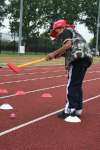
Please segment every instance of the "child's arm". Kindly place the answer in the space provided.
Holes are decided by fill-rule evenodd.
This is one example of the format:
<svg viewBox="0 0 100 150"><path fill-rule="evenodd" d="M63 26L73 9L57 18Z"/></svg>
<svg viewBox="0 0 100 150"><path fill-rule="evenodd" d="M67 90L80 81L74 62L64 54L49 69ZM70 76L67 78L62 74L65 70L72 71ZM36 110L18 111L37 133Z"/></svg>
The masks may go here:
<svg viewBox="0 0 100 150"><path fill-rule="evenodd" d="M69 40L65 42L62 47L61 47L53 52L49 53L46 58L46 60L49 60L60 57L61 55L65 53L66 50L72 47L72 40Z"/></svg>

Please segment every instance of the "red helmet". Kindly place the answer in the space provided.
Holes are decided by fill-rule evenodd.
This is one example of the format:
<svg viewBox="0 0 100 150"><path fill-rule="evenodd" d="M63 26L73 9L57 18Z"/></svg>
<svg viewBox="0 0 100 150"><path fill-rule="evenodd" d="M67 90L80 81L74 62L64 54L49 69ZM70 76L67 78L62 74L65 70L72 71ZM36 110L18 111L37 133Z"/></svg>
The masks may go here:
<svg viewBox="0 0 100 150"><path fill-rule="evenodd" d="M55 37L56 39L57 35L57 32L55 31L57 28L61 28L65 27L69 28L67 27L74 28L75 28L75 26L70 24L69 23L67 20L63 19L60 19L58 20L53 23L52 30L50 34L50 36Z"/></svg>
<svg viewBox="0 0 100 150"><path fill-rule="evenodd" d="M68 27L75 28L75 26L70 24L67 20L63 19L62 19L55 21L53 24L53 30L58 29L56 28Z"/></svg>
<svg viewBox="0 0 100 150"><path fill-rule="evenodd" d="M67 25L67 21L63 19L62 19L55 21L53 24L53 30L57 29L58 28L66 27Z"/></svg>

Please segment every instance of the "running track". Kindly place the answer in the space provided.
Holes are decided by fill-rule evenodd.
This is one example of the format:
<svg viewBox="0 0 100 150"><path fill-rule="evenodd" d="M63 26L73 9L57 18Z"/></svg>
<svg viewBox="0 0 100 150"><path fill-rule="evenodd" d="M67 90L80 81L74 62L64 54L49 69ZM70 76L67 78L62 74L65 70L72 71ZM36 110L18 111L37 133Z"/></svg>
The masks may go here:
<svg viewBox="0 0 100 150"><path fill-rule="evenodd" d="M27 68L19 74L14 74L6 68L0 70L0 89L5 89L9 92L4 94L0 93L0 104L7 103L11 105L15 109L11 110L0 110L0 150L99 150L100 148L100 65L91 65L91 68L89 68L84 80L83 88L84 90L84 111L82 117L82 123L67 123L57 117L57 112L61 111L63 108L65 100L66 86L66 74L63 66L39 66L31 68ZM43 98L41 94L50 93L52 97ZM24 91L26 95L16 95L16 91ZM12 119L9 117L11 113L15 113L17 117Z"/></svg>

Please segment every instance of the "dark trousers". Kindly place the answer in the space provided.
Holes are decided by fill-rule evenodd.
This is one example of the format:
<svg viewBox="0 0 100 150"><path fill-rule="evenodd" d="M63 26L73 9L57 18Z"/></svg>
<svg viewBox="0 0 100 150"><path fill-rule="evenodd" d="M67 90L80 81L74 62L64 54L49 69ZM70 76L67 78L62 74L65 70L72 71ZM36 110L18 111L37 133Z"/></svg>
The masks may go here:
<svg viewBox="0 0 100 150"><path fill-rule="evenodd" d="M67 91L67 98L69 102L69 108L75 108L77 110L82 109L83 96L82 85L85 74L87 69L91 64L90 60L87 58L83 58L85 59L82 59L72 62L70 66L69 65L68 76Z"/></svg>

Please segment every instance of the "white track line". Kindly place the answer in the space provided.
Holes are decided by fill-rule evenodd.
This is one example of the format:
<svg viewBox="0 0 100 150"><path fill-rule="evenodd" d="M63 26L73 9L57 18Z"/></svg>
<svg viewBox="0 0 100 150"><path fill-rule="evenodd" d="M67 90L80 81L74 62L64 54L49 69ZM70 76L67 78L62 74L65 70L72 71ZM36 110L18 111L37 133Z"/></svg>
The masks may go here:
<svg viewBox="0 0 100 150"><path fill-rule="evenodd" d="M33 124L47 118L52 116L63 110L64 109L60 109L56 111L45 115L32 120L22 124L9 129L2 132L0 132L0 136L2 136L17 130L24 127L29 125L32 124ZM85 103L93 100L100 97L100 95L96 95L96 96L89 98L83 101L85 102L82 103Z"/></svg>
<svg viewBox="0 0 100 150"><path fill-rule="evenodd" d="M5 82L1 82L0 84L8 84L15 83L24 82L31 81L40 80L52 78L56 78L64 76L67 76L64 74L56 76L41 77L39 78L26 79L22 80L9 81Z"/></svg>
<svg viewBox="0 0 100 150"><path fill-rule="evenodd" d="M59 70L61 69L54 71L51 72L51 71L36 72L31 73L33 72L29 73L31 72L28 73L23 73L19 74L21 73L16 74L12 74L2 75L0 75L0 77L4 76L3 77L7 76L5 77L10 76L15 76L28 75L40 74L41 72L41 74L52 73L61 72L65 72L65 70ZM48 70L49 70L49 69L48 68Z"/></svg>
<svg viewBox="0 0 100 150"><path fill-rule="evenodd" d="M90 71L87 73L100 73L100 71Z"/></svg>
<svg viewBox="0 0 100 150"><path fill-rule="evenodd" d="M32 80L33 81L33 80L38 80L39 79L39 80L42 80L42 79L55 78L60 76L68 76L66 74L63 74L63 75L58 75L58 76L51 76L51 77L40 77L41 78L23 79L23 80L6 81L6 82L0 82L1 85L3 85L3 84L12 84L13 83L27 82L27 81L31 81ZM100 73L100 71L92 71L87 73L91 73L92 74L92 73ZM60 71L53 71L52 73L55 73L55 72L63 72L60 70ZM47 72L42 72L42 73L47 73ZM29 73L29 74L33 74L33 73ZM64 72L65 72L65 71ZM49 73L49 72L48 72ZM34 73L35 74L35 73Z"/></svg>
<svg viewBox="0 0 100 150"><path fill-rule="evenodd" d="M6 77L10 76L14 76L17 75L15 76L28 75L33 75L38 73L40 72L27 73L29 72L25 73L12 74L0 75L1 78L2 76L5 77L6 75ZM64 67L60 67L56 69L60 69L56 71L52 71L53 72L57 72L64 71L65 73ZM41 74L43 74L51 72L51 71L45 71L41 72ZM99 73L100 71L91 71L92 74L94 72ZM51 69L46 68L49 70ZM44 69L43 67L42 69Z"/></svg>
<svg viewBox="0 0 100 150"><path fill-rule="evenodd" d="M39 89L34 90L25 92L25 96L27 94L38 92L47 90L51 89L58 88L66 86L66 84L62 84L64 85L59 85L45 88ZM3 96L1 96L0 99L3 99L11 97L17 96L16 93L14 94ZM96 78L94 79L85 80L82 82L89 82L93 81L100 80L100 78ZM18 94L18 96L19 96L19 95ZM22 96L22 95L21 94L21 96Z"/></svg>

